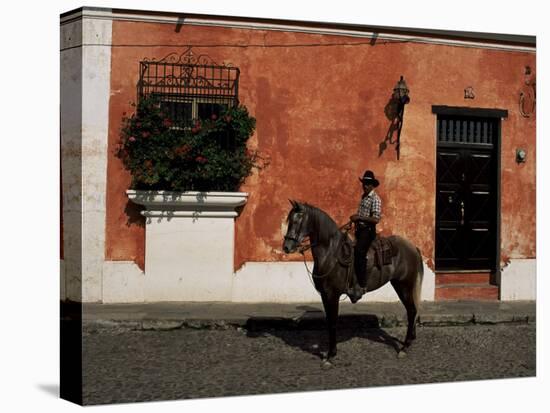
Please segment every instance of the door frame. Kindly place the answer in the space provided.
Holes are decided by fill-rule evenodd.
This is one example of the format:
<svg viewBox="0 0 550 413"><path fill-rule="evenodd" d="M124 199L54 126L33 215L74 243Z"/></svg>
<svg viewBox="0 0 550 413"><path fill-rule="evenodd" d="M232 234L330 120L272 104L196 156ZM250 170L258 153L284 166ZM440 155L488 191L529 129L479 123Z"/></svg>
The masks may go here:
<svg viewBox="0 0 550 413"><path fill-rule="evenodd" d="M496 141L494 145L494 151L496 159L496 186L495 190L496 194L496 229L495 270L491 277L494 282L500 285L501 239L501 163L502 152L501 148L502 134L502 121L508 117L508 111L504 109L490 108L478 108L436 105L432 105L432 112L435 116L434 123L437 126L437 117L440 115L463 116L489 118L494 118L498 120L497 124ZM437 158L438 143L437 130L436 126L434 135L435 141L435 158ZM434 232L436 227L436 196L433 204L434 212ZM437 189L437 162L435 162L434 174L435 176L435 184ZM434 264L435 266L435 231L434 233Z"/></svg>

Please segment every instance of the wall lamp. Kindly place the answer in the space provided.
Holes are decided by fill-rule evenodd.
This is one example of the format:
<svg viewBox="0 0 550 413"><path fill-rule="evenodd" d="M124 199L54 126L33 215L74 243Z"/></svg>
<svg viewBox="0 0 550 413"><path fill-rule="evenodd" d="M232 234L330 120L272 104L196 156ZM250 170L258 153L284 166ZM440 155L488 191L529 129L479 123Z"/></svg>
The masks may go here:
<svg viewBox="0 0 550 413"><path fill-rule="evenodd" d="M400 105L404 106L406 104L410 102L409 94L409 90L403 76L400 76L400 79L395 86L393 90L393 97L397 100L399 101Z"/></svg>

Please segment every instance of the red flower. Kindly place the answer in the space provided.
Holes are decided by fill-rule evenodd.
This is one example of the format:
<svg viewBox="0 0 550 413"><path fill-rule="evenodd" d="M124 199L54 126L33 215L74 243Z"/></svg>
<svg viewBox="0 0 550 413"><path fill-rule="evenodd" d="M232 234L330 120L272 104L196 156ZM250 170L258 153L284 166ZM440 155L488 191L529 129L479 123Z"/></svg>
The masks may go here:
<svg viewBox="0 0 550 413"><path fill-rule="evenodd" d="M137 139L133 136L132 136L127 139L131 142L135 142L136 140Z"/></svg>
<svg viewBox="0 0 550 413"><path fill-rule="evenodd" d="M207 158L206 158L202 156L197 156L195 159L197 162L203 164L207 162Z"/></svg>
<svg viewBox="0 0 550 413"><path fill-rule="evenodd" d="M190 145L185 144L175 149L174 152L177 155L184 155L188 153L191 149Z"/></svg>
<svg viewBox="0 0 550 413"><path fill-rule="evenodd" d="M163 121L163 125L166 127L171 127L172 125L172 121L170 119L166 118Z"/></svg>
<svg viewBox="0 0 550 413"><path fill-rule="evenodd" d="M150 132L146 131L142 132L142 137L144 138L148 138L150 136Z"/></svg>
<svg viewBox="0 0 550 413"><path fill-rule="evenodd" d="M217 119L217 115L216 114L212 114L211 117L212 120L216 120Z"/></svg>

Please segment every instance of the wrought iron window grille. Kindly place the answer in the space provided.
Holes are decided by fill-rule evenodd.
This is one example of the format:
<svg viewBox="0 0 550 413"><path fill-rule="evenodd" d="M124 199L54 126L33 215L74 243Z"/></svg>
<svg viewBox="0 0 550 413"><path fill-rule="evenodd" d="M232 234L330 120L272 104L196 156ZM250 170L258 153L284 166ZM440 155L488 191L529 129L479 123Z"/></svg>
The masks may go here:
<svg viewBox="0 0 550 413"><path fill-rule="evenodd" d="M437 117L437 135L439 143L448 144L464 144L488 146L492 146L496 143L497 123L495 119L466 116L458 117L443 115Z"/></svg>
<svg viewBox="0 0 550 413"><path fill-rule="evenodd" d="M138 99L154 96L159 98L161 107L166 108L176 128L189 128L198 120L220 115L227 108L238 105L238 89L240 70L228 63L218 64L205 54L195 55L190 46L182 54L172 53L159 60L146 58L139 63L139 79L137 87Z"/></svg>

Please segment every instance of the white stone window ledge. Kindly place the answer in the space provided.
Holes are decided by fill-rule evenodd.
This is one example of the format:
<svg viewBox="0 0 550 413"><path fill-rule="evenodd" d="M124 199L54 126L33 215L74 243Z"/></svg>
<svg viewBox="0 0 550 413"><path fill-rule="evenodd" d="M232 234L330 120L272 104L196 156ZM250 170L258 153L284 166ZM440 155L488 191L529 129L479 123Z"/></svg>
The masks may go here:
<svg viewBox="0 0 550 413"><path fill-rule="evenodd" d="M127 196L135 203L144 206L145 210L141 212L144 217L192 217L196 218L203 217L236 217L239 213L235 210L246 203L248 197L248 193L240 192L210 192L188 191L183 192L163 191L141 190L126 190Z"/></svg>

